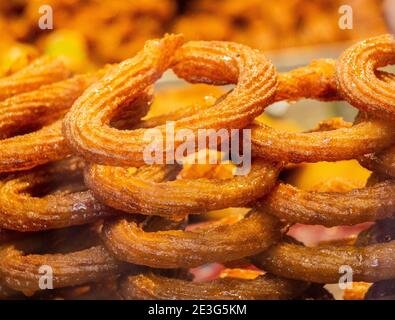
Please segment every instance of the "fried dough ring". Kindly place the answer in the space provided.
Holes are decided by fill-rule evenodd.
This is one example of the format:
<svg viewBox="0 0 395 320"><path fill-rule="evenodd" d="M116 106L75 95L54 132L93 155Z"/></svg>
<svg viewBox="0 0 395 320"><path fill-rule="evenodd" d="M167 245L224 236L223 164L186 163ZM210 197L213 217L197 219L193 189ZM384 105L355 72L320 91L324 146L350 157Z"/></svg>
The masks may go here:
<svg viewBox="0 0 395 320"><path fill-rule="evenodd" d="M314 192L304 191L287 184L279 183L270 194L258 202L258 206L264 211L293 223L313 224L322 225L329 227L340 225L352 225L368 221L380 220L393 215L395 204L391 195L395 190L395 183L391 180L385 181L377 181L373 183L368 183L365 188L357 189L347 192ZM327 130L334 130L353 125L343 121L338 118L334 118L320 123L316 131Z"/></svg>
<svg viewBox="0 0 395 320"><path fill-rule="evenodd" d="M353 274L353 281L375 282L387 279L391 279L395 277L395 261L394 257L395 247L395 241L371 245L362 247L348 246L331 246L305 247L301 245L283 242L275 245L268 250L253 259L254 263L265 270L274 274L282 277L319 283L338 283L339 279L343 274L339 269L342 266L348 266L352 268Z"/></svg>
<svg viewBox="0 0 395 320"><path fill-rule="evenodd" d="M392 144L395 137L395 130L393 124L387 120L377 119L360 114L355 124L302 133L292 133L274 129L256 120L250 127L252 131L252 148L254 156L276 161L280 160L291 163L349 160L385 148ZM334 71L335 60L316 60L309 65L284 73L280 73L278 79L278 86L275 97L275 101L286 100L297 100L303 98L313 98L321 100L338 100ZM199 110L199 106L192 107L152 118L139 123L139 127L146 128L162 124L168 121L173 121L190 115Z"/></svg>
<svg viewBox="0 0 395 320"><path fill-rule="evenodd" d="M0 275L7 286L15 290L30 293L40 290L39 281L43 274L39 274L40 267L44 265L50 266L53 270L53 287L58 288L99 281L111 276L120 271L120 265L107 251L103 246L94 246L88 249L64 254L31 254L25 255L22 250L17 249L15 245L11 244L0 248Z"/></svg>
<svg viewBox="0 0 395 320"><path fill-rule="evenodd" d="M336 71L336 78L338 85L339 94L348 102L362 111L373 114L377 117L388 119L394 121L395 119L395 79L393 75L378 72L377 69L384 66L395 63L395 40L393 35L386 34L367 39L352 46L343 53L337 62Z"/></svg>
<svg viewBox="0 0 395 320"><path fill-rule="evenodd" d="M42 86L66 79L70 74L70 70L67 69L63 61L59 58L43 57L35 60L29 65L23 69L7 77L0 78L0 101L4 100L18 94L34 90Z"/></svg>
<svg viewBox="0 0 395 320"><path fill-rule="evenodd" d="M62 118L51 124L31 133L0 140L0 146L1 150L0 157L0 172L12 172L30 169L38 165L44 164L48 162L63 159L72 153L71 152L62 134ZM112 125L116 127L127 127L132 125L145 115L149 108L152 98L152 94L148 91L140 95L138 99L126 107L123 112L115 115Z"/></svg>
<svg viewBox="0 0 395 320"><path fill-rule="evenodd" d="M272 64L259 52L238 44L223 42L189 42L181 47L182 37L174 35L167 35L163 39L147 42L144 49L134 57L111 69L105 77L90 88L84 94L75 104L65 119L63 131L67 140L74 151L93 163L121 166L141 166L146 164L143 154L148 144L144 139L145 129L128 130L120 131L107 125L114 113L123 103L137 98L143 89L157 80L168 67L172 67L177 75L191 82L200 82L220 85L237 83L236 88L222 101L189 117L180 119L175 122L175 132L184 129L191 129L195 134L198 129L243 128L255 118L273 100L276 86L276 73ZM165 133L166 127L160 125L157 129ZM183 142L178 140L175 142L174 149ZM163 150L164 156L168 152L175 152L175 150Z"/></svg>
<svg viewBox="0 0 395 320"><path fill-rule="evenodd" d="M168 231L146 232L135 222L122 219L105 223L103 227L102 238L106 247L120 260L135 264L158 268L190 268L213 262L225 262L239 259L256 254L266 249L281 238L281 223L275 218L253 209L241 220L231 224L221 224L206 228L199 228L195 231L172 230Z"/></svg>
<svg viewBox="0 0 395 320"><path fill-rule="evenodd" d="M280 73L278 77L278 87L275 96L275 101L280 101L289 100L293 101L305 98L317 99L325 101L330 100L338 100L339 98L337 93L336 82L334 76L334 72L335 60L329 59L318 59L313 61L307 66L298 68L288 72Z"/></svg>
<svg viewBox="0 0 395 320"><path fill-rule="evenodd" d="M287 72L278 74L278 87L276 91L274 101L293 100L305 98L313 98L321 100L338 100L335 80L333 75L334 71L335 60L327 59L321 59L319 60L314 60L310 65ZM164 124L168 121L175 121L183 118L192 116L203 109L203 106L197 105L193 105L187 108L182 108L166 114L160 115L143 120L136 125L136 128L148 128ZM228 92L217 100L221 102L230 92Z"/></svg>
<svg viewBox="0 0 395 320"><path fill-rule="evenodd" d="M256 120L250 127L252 131L251 136L253 155L267 159L294 163L349 160L388 147L393 143L395 136L395 130L393 125L390 121L369 117L363 115L352 127L339 128L335 130L301 133L291 133L274 129ZM324 100L339 100L334 75L334 62L330 60L317 60L309 65L286 73L280 74L279 79L279 84L276 95L276 102L281 99L296 100L303 98L314 98Z"/></svg>
<svg viewBox="0 0 395 320"><path fill-rule="evenodd" d="M147 166L138 168L136 172L130 173L128 168L97 165L92 164L88 165L85 171L85 182L99 200L111 207L131 213L137 213L167 217L183 216L187 214L196 214L229 207L243 207L268 193L273 187L281 168L280 164L272 164L256 158L252 163L250 172L243 176L235 176L228 180L202 178L198 179L166 181L167 176L166 171L171 169L160 166Z"/></svg>
<svg viewBox="0 0 395 320"><path fill-rule="evenodd" d="M151 274L142 274L134 276L130 276L121 283L121 295L126 299L136 299L153 300L151 299L172 300L265 300L288 299L296 297L304 291L308 285L302 282L279 278L268 275L261 276L253 280L227 279L219 279L207 282L194 282L176 279L168 278L150 273Z"/></svg>
<svg viewBox="0 0 395 320"><path fill-rule="evenodd" d="M73 191L73 185L61 192L38 197L30 194L35 189L49 184L60 177L71 180L71 182L77 183L80 189L84 187L82 175L83 164L72 159L68 159L57 164L51 164L34 170L30 172L10 176L0 181L0 227L23 232L30 231L36 231L61 228L93 222L101 218L110 216L116 213L116 211L99 203L94 197L91 191Z"/></svg>
<svg viewBox="0 0 395 320"><path fill-rule="evenodd" d="M250 127L252 131L252 150L254 155L269 160L276 161L280 160L293 163L306 162L333 161L354 159L364 154L382 149L392 144L395 134L394 124L385 120L369 118L365 114L360 114L355 124L340 122L336 119L332 120L328 123L322 122L320 128L304 133L291 133L274 129L256 120ZM140 122L135 126L138 128L148 128L164 124L168 121L174 121L192 115L203 108L196 105L188 108L178 110L164 115L160 115ZM298 83L297 78L293 79L287 72L279 75L279 87L277 94L282 97L290 97L294 94L299 97L306 96L303 86L300 93L295 85L287 91L282 92L282 87L286 88L286 84L281 82L282 77L293 83ZM316 98L331 97L325 81L322 88L318 84L315 90L312 82L309 87ZM308 68L302 72L297 70L296 74L300 77L299 72L308 74ZM313 71L312 79L306 81L313 81L317 76Z"/></svg>
<svg viewBox="0 0 395 320"><path fill-rule="evenodd" d="M36 90L18 95L10 98L0 103L0 137L3 138L0 142L0 172L7 172L25 170L50 161L61 159L70 154L70 150L67 146L61 133L61 124L58 119L70 108L73 103L92 82L98 79L97 75L88 75L76 76L67 80L44 86ZM13 136L15 134L24 129L43 125L47 125L42 128L31 133Z"/></svg>
<svg viewBox="0 0 395 320"><path fill-rule="evenodd" d="M61 119L37 131L27 134L10 138L4 140L0 140L0 146L1 150L0 157L0 172L10 172L26 170L48 162L62 159L71 154L71 152L61 134Z"/></svg>
<svg viewBox="0 0 395 320"><path fill-rule="evenodd" d="M293 163L309 162L330 161L350 160L389 146L393 141L395 137L395 130L393 124L384 120L374 119L370 118L362 121L348 128L340 128L335 130L303 133L291 133L284 131L274 129L262 123L256 121L252 124L251 129L252 152L254 156L261 157L270 160L275 159Z"/></svg>
<svg viewBox="0 0 395 320"><path fill-rule="evenodd" d="M355 124L335 121L337 123L329 123L321 122L322 128L303 133L291 133L284 131L274 129L258 121L253 122L251 126L252 134L251 138L253 155L259 157L269 160L297 163L304 162L332 161L347 160L354 159L364 154L382 149L392 144L395 137L395 130L393 124L385 120L375 119L366 115L360 114ZM190 116L203 107L200 106L190 106L192 107L178 110L174 112L158 116L144 120L138 123L135 127L142 128L148 128L166 123L166 121L174 121L186 116ZM290 97L294 94L304 95L304 91L300 92L295 92L296 88L292 88L286 92L277 91L277 94L281 96L286 95ZM312 93L322 97L331 96L321 92L327 92L325 84L323 89L318 86ZM279 80L282 76L288 77L286 74L280 74ZM286 86L279 81L279 87Z"/></svg>
<svg viewBox="0 0 395 320"><path fill-rule="evenodd" d="M327 227L331 227L339 225L352 225L364 222L379 220L392 216L395 211L395 202L394 198L395 190L395 181L391 180L387 180L371 186L352 190L348 192L322 192L304 191L290 185L281 183L277 185L271 193L260 201L258 205L263 211L293 223L312 224L323 225Z"/></svg>
<svg viewBox="0 0 395 320"><path fill-rule="evenodd" d="M1 102L0 103L0 139L5 139L17 134L27 128L44 126L49 124L63 116L67 110L71 107L76 98L81 95L86 88L95 81L98 80L98 76L87 74L89 75L79 75L69 79L51 84L42 86L35 90L13 96Z"/></svg>

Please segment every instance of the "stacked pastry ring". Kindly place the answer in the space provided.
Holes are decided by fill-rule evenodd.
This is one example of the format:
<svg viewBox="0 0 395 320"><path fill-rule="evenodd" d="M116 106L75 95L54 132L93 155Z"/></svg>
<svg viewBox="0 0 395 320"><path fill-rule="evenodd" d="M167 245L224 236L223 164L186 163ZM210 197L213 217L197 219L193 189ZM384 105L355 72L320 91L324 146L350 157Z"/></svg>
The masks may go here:
<svg viewBox="0 0 395 320"><path fill-rule="evenodd" d="M366 40L347 49L338 60L318 60L304 67L280 75L262 52L234 43L215 41L184 41L180 35L167 35L161 39L149 41L137 55L116 65L108 66L94 74L71 76L60 60L40 59L15 74L0 80L0 173L0 241L0 297L19 297L23 294L34 297L43 296L40 267L49 266L52 271L52 292L44 297L56 297L85 284L92 289L110 287L107 297L129 299L297 299L306 297L313 286L340 281L339 266L351 266L355 281L375 282L395 278L395 242L369 243L362 245L307 247L285 236L289 228L294 223L323 225L327 227L390 219L395 211L395 155L393 143L395 136L395 79L393 75L377 69L395 62L395 39L388 34ZM252 164L248 174L224 179L216 178L176 179L181 165L167 163L185 141L177 137L186 130L192 133L191 141L197 139L199 129L218 130L251 129ZM315 130L303 133L278 131L255 120L272 102L303 99L345 100L361 112L353 124L333 120L324 122ZM356 159L375 173L366 187L346 192L322 192L304 191L280 181L279 176L287 163L348 160ZM168 68L187 82L217 85L234 85L233 89L209 106L194 106L142 121L151 104L153 85ZM227 277L206 282L191 281L188 269L214 262L234 266L251 263L265 271L250 279ZM224 219L191 226L194 217L207 211L246 206L250 211L237 219ZM162 164L147 163L144 154L148 144L144 136L152 129L166 137L161 152ZM172 137L166 131L166 121L175 123ZM110 277L112 285L105 284Z"/></svg>

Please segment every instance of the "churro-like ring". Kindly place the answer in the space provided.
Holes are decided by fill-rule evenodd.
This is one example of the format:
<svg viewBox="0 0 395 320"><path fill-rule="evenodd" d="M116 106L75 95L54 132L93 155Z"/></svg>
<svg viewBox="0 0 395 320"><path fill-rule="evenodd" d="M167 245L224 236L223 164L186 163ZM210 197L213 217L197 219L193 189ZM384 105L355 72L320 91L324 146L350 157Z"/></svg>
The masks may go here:
<svg viewBox="0 0 395 320"><path fill-rule="evenodd" d="M352 225L363 222L379 220L392 216L395 211L395 203L394 199L395 187L395 183L392 179L359 189L355 189L348 192L326 192L304 191L290 185L281 183L277 185L269 195L260 200L258 205L263 211L276 216L289 222L298 223L323 225L329 227L340 225Z"/></svg>
<svg viewBox="0 0 395 320"><path fill-rule="evenodd" d="M367 118L349 127L326 131L316 131L304 133L292 133L274 129L262 123L255 121L251 127L252 132L251 137L253 155L270 160L275 159L293 163L349 160L354 159L368 153L385 148L392 144L395 137L395 130L393 124L385 120Z"/></svg>
<svg viewBox="0 0 395 320"><path fill-rule="evenodd" d="M279 278L268 275L261 276L253 280L229 279L219 279L207 282L194 282L183 280L164 277L150 273L127 277L121 284L121 295L126 299L132 300L136 299L153 300L151 299L192 300L266 300L289 299L296 297L302 293L309 286L303 282Z"/></svg>
<svg viewBox="0 0 395 320"><path fill-rule="evenodd" d="M174 230L153 232L146 232L135 222L122 219L105 223L102 232L102 238L107 248L120 260L135 264L144 265L156 268L190 268L213 262L225 262L235 260L254 255L266 249L281 238L281 224L279 220L256 210L253 210L236 223L219 223L209 224L191 231Z"/></svg>
<svg viewBox="0 0 395 320"><path fill-rule="evenodd" d="M337 94L336 82L334 76L334 72L335 60L329 59L318 59L312 61L308 66L295 69L288 72L280 73L278 77L278 87L275 96L275 101L280 101L289 100L293 101L305 98L315 99L324 101L331 100L338 100L339 98Z"/></svg>
<svg viewBox="0 0 395 320"><path fill-rule="evenodd" d="M71 151L66 143L61 131L62 127L62 116L89 85L100 78L106 68L94 74L77 76L70 79L46 86L33 91L10 98L0 103L0 138L4 139L0 141L0 172L10 172L30 169L38 165L51 161L60 160L70 155ZM125 106L122 112L114 115L112 125L120 128L130 126L147 113L152 97L151 88L148 88L137 100ZM36 128L45 125L36 131L20 135L16 135Z"/></svg>
<svg viewBox="0 0 395 320"><path fill-rule="evenodd" d="M395 130L392 122L382 119L377 119L378 115L371 117L361 114L353 126L333 129L333 130L322 130L303 133L293 133L277 130L257 121L250 126L252 133L251 139L253 155L271 160L275 159L293 163L348 160L389 147L393 143L395 136ZM334 62L330 60L318 60L307 66L286 73L280 74L278 87L276 95L276 101L281 99L296 100L303 98L313 98L323 100L339 100L334 73Z"/></svg>
<svg viewBox="0 0 395 320"><path fill-rule="evenodd" d="M288 184L279 183L270 194L259 201L257 205L264 211L293 223L313 224L322 225L329 227L340 225L353 225L362 222L380 220L392 216L395 211L395 204L391 193L395 191L395 183L391 180L385 181L371 181L365 188L357 189L346 192L314 192L301 190ZM342 128L347 128L353 125L338 118L334 118L320 123L315 131L330 130L338 130ZM357 121L361 119L360 115Z"/></svg>
<svg viewBox="0 0 395 320"><path fill-rule="evenodd" d="M395 247L395 241L392 242L375 244L362 247L350 246L330 246L306 247L296 244L284 242L275 245L253 259L254 263L271 273L285 278L301 280L320 283L338 283L341 276L348 270L352 271L353 281L373 282L382 280L395 278L395 259L394 255Z"/></svg>
<svg viewBox="0 0 395 320"><path fill-rule="evenodd" d="M0 103L0 147L1 151L0 156L0 172L7 172L25 170L52 160L59 160L71 153L61 134L61 124L59 119L66 113L73 103L91 83L97 80L97 75L88 75L76 76L70 79L48 85L43 86L36 90L14 96ZM30 130L34 132L17 135Z"/></svg>
<svg viewBox="0 0 395 320"><path fill-rule="evenodd" d="M90 248L70 253L38 254L26 254L15 245L12 244L1 247L0 251L0 276L9 288L27 293L31 293L40 290L40 280L43 275L41 269L43 265L52 268L53 284L53 288L58 288L99 281L115 274L120 271L120 265L107 251L103 246L94 246ZM49 269L44 269L48 272Z"/></svg>
<svg viewBox="0 0 395 320"><path fill-rule="evenodd" d="M34 169L30 172L12 175L0 180L0 227L2 228L26 232L53 229L89 223L116 213L116 211L98 202L94 197L91 191L83 191L85 188L82 175L83 163L77 159L72 158L53 164L49 164L43 167ZM43 191L47 189L50 193L46 195ZM40 197L40 193L45 195Z"/></svg>
<svg viewBox="0 0 395 320"><path fill-rule="evenodd" d="M167 217L183 216L192 213L196 214L229 207L244 207L268 193L274 186L282 165L269 163L260 159L255 159L252 163L250 172L246 175L235 176L231 179L209 179L205 178L193 179L179 179L171 181L165 181L174 176L174 166L144 166L134 171L127 168L106 166L92 164L88 165L85 171L85 182L99 200L111 207L131 213L139 213L149 215L157 215Z"/></svg>
<svg viewBox="0 0 395 320"><path fill-rule="evenodd" d="M382 149L392 144L395 134L395 130L392 123L385 120L370 118L365 114L359 114L355 124L349 123L337 118L331 119L321 122L317 128L305 133L291 133L274 129L256 120L251 126L252 132L252 148L254 155L263 158L274 161L282 160L286 162L291 162L295 163L302 162L332 161L352 159L367 153ZM167 114L161 115L144 120L136 124L136 128L148 128L166 123L166 121L174 121L184 117L190 116L202 109L202 106L196 105L188 108L178 110ZM293 90L286 92L277 91L278 94L291 96L293 94L304 96L304 91L298 93ZM318 96L326 97L331 95L319 93L325 92L326 84L323 88L311 89L316 91ZM280 80L282 76L287 77L287 74L280 74ZM279 87L285 86L279 81ZM297 80L293 79L292 83Z"/></svg>
<svg viewBox="0 0 395 320"><path fill-rule="evenodd" d="M282 161L295 163L308 162L350 160L375 151L383 149L391 145L395 137L395 130L391 121L369 117L365 114L360 114L354 125L337 121L329 123L323 123L320 127L309 132L301 133L292 133L274 129L258 121L253 122L250 127L252 131L252 148L254 156L276 161ZM275 97L275 101L286 100L297 100L303 98L312 98L320 100L336 100L340 99L337 93L336 82L334 76L335 60L316 60L309 65L284 73L279 74L278 81L278 86ZM201 106L192 106L192 107L180 110L167 114L148 119L138 124L139 127L146 128L163 124L167 121L174 121L184 117L188 117L200 110Z"/></svg>
<svg viewBox="0 0 395 320"><path fill-rule="evenodd" d="M70 71L60 58L43 57L35 60L28 66L13 74L7 77L0 78L0 101L4 100L18 94L34 90L44 85L49 84L66 79L70 75Z"/></svg>
<svg viewBox="0 0 395 320"><path fill-rule="evenodd" d="M73 150L91 162L116 166L145 166L144 152L149 144L144 137L147 129L125 130L121 131L108 125L114 113L127 102L135 100L146 87L158 79L167 68L172 67L176 74L188 81L215 84L236 84L235 89L222 100L214 105L191 116L175 121L175 136L183 129L189 129L196 134L198 129L238 129L246 126L268 106L274 97L277 80L276 72L273 65L260 52L238 44L223 42L189 42L182 46L182 37L175 35L167 35L163 39L148 41L144 49L133 58L113 67L103 78L88 89L73 106L64 121L64 134ZM176 139L173 148L167 142L163 151L163 155L174 153L176 148L185 140ZM155 128L165 136L166 126L160 126Z"/></svg>
<svg viewBox="0 0 395 320"><path fill-rule="evenodd" d="M51 161L60 160L71 154L71 152L62 134L62 119L60 119L36 131L29 133L0 140L0 147L2 151L0 154L0 172L10 172L26 170ZM51 98L45 95L38 99L39 104L50 117L51 113L49 107L52 107L55 111L61 105L61 109L70 107L72 103L84 89L89 82L94 80L99 73L91 77L86 76L78 77L64 82L67 89L63 91L58 89L63 87L62 83L55 84L52 88L58 88L53 92L57 94ZM153 96L149 90L140 95L137 100L127 105L121 113L115 115L112 124L115 127L120 128L132 126L148 111ZM15 130L21 130L25 129L22 123L12 122L11 127ZM32 120L24 120L32 124L39 123L44 121L36 117ZM68 94L68 97L63 97L64 94ZM34 108L35 103L30 106ZM66 108L63 112L67 112Z"/></svg>
<svg viewBox="0 0 395 320"><path fill-rule="evenodd" d="M71 152L66 143L61 133L61 119L52 124L44 127L34 132L23 135L17 136L3 140L0 140L0 146L2 151L0 154L0 172L13 172L26 170L51 161L60 160L71 154Z"/></svg>
<svg viewBox="0 0 395 320"><path fill-rule="evenodd" d="M7 287L22 292L27 295L31 295L35 292L47 289L47 285L52 284L54 289L102 281L110 277L119 275L122 271L126 271L129 267L115 260L101 244L97 234L97 226L79 226L66 228L37 233L21 240L5 244L0 249L0 279ZM42 275L47 275L46 281L42 281Z"/></svg>
<svg viewBox="0 0 395 320"><path fill-rule="evenodd" d="M377 69L384 66L395 63L395 40L393 35L386 34L367 39L352 46L343 53L337 62L336 71L336 77L338 85L339 94L348 102L362 111L368 112L376 117L385 118L391 120L395 120L395 77L387 73L378 71Z"/></svg>
<svg viewBox="0 0 395 320"><path fill-rule="evenodd" d="M64 115L68 110L79 95L91 84L99 78L89 74L87 75L79 75L69 79L51 84L44 85L35 90L13 96L5 100L0 102L0 139L6 139L25 131L44 126L50 124Z"/></svg>

